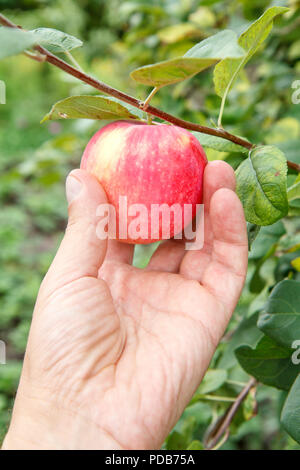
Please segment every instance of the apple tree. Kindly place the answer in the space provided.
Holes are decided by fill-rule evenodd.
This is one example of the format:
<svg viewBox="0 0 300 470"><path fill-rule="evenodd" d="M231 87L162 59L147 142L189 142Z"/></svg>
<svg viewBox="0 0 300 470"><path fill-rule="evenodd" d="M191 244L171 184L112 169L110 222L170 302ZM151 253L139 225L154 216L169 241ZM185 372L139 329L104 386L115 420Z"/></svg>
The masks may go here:
<svg viewBox="0 0 300 470"><path fill-rule="evenodd" d="M229 28L220 15L222 27L203 38L198 37L204 21L214 23L214 10L203 5L180 22L157 29L155 25L133 29L127 40L137 56L129 59L129 63L142 62L130 72L130 76L141 99L122 91L113 83L105 83L86 73L76 61L72 52L84 44L77 37L53 28L23 29L0 13L0 59L19 54L39 63L47 63L65 74L55 75L55 79L76 82L76 91L54 103L41 120L42 125L51 121L66 121L74 119L99 121L126 120L169 123L191 130L206 150L209 159L222 158L232 165L236 173L237 193L243 205L247 222L249 245L249 271L246 285L228 332L219 348L203 381L178 424L165 442L165 449L209 449L221 447L231 433L236 433L241 426L257 414L257 398L266 385L280 392L280 424L296 442L300 443L300 241L299 233L300 197L300 129L299 118L278 113L283 86L279 85L286 71L282 57L287 48L283 38L269 47L263 61L251 69L253 57L260 56L269 42L275 24L279 37L282 28L289 36L297 27L300 15L297 9L275 6L268 8L257 19L238 28ZM127 16L140 12L155 16L157 23L165 11L155 4L149 14L146 3L138 6L127 3ZM136 248L135 263L139 266L144 266L154 247ZM211 114L197 105L197 93L203 84L206 89L206 103L211 103ZM291 80L289 100L300 101L300 80ZM300 46L299 39L289 48L289 61L300 56L297 51ZM141 38L147 40L148 47L159 50L149 55L147 48L140 50L135 43ZM72 140L61 143L56 136L54 146L72 149ZM190 120L187 108L192 108L194 120ZM269 89L276 90L277 96L268 96ZM128 54L120 43L121 54ZM284 107L289 106L283 94ZM158 44L164 49L160 54ZM44 154L50 149L46 145ZM177 96L179 105L174 104Z"/></svg>

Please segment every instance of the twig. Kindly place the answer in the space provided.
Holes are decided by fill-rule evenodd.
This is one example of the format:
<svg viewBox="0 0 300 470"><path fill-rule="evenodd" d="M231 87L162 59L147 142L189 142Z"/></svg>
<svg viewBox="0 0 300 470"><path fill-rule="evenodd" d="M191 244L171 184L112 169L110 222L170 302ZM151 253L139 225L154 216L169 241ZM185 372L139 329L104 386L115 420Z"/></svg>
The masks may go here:
<svg viewBox="0 0 300 470"><path fill-rule="evenodd" d="M217 450L221 447L223 446L223 445L227 440L230 434L230 433L229 429L227 429L224 434L220 441L216 444L217 445L210 450Z"/></svg>
<svg viewBox="0 0 300 470"><path fill-rule="evenodd" d="M237 397L235 401L229 408L226 412L224 416L219 420L211 431L206 439L206 448L210 450L216 447L218 443L224 434L228 436L229 434L229 429L230 425L240 406L247 396L251 389L257 385L256 379L252 378L250 380L243 389Z"/></svg>
<svg viewBox="0 0 300 470"><path fill-rule="evenodd" d="M287 162L289 167L290 168L295 170L299 172L300 172L300 164L298 164L288 160Z"/></svg>
<svg viewBox="0 0 300 470"><path fill-rule="evenodd" d="M126 102L139 109L143 108L143 101L141 101L100 81L78 70L40 46L35 46L35 49L44 55L46 55L46 61L54 65L98 90ZM251 143L234 135L233 135L222 129L214 129L203 126L178 118L150 105L147 108L147 113L170 123L186 129L220 137L247 148L250 150L255 146Z"/></svg>
<svg viewBox="0 0 300 470"><path fill-rule="evenodd" d="M88 84L94 88L104 93L126 102L139 109L143 108L144 102L134 97L112 87L92 77L72 66L49 51L40 45L37 45L33 48L45 57L45 61L55 66L78 79ZM219 137L232 142L248 149L252 149L255 145L246 140L232 134L221 128L217 129L211 128L204 126L178 118L155 107L149 105L147 108L147 113L175 125L189 130ZM4 16L5 15L0 14L0 24L8 27L21 29L21 27L16 25ZM288 166L300 172L300 164L288 161Z"/></svg>

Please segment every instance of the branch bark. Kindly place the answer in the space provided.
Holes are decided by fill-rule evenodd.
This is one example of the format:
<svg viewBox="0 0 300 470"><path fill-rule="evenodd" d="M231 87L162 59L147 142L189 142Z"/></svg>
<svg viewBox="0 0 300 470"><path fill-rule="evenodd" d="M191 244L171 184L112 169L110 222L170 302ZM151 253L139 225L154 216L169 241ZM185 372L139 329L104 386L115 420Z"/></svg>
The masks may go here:
<svg viewBox="0 0 300 470"><path fill-rule="evenodd" d="M43 58L43 60L55 66L78 79L88 84L94 88L104 93L128 103L136 108L143 109L144 102L139 100L132 96L114 88L94 78L69 64L40 45L37 45L33 48L40 53ZM255 145L246 140L232 134L223 129L219 128L217 129L204 126L188 121L181 119L148 104L146 112L147 113L160 119L188 130L194 131L222 138L251 150ZM0 24L1 24L7 27L23 29L21 27L15 24L8 19L4 15L0 14ZM300 172L300 164L288 161L287 162L288 166L293 169Z"/></svg>

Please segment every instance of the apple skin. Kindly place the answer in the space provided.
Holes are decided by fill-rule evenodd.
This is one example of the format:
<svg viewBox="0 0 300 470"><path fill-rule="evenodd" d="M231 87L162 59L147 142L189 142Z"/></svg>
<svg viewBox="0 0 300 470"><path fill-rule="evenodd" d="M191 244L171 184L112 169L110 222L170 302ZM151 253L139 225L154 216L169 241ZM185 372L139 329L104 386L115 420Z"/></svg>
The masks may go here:
<svg viewBox="0 0 300 470"><path fill-rule="evenodd" d="M123 242L144 244L154 242L168 237L164 237L162 218L160 220L157 236L153 238L132 238L127 234L126 239L120 239L118 229L119 215L119 196L126 196L128 208L132 204L142 204L146 206L150 214L152 204L166 204L170 207L177 203L183 208L183 204L192 204L192 214L191 219L180 222L185 226L189 224L196 213L196 204L202 204L203 180L203 174L207 161L206 154L195 136L183 128L165 124L151 125L139 122L129 121L115 121L101 128L91 139L85 149L81 162L81 168L94 175L102 185L107 195L108 202L116 208L117 229L116 238ZM168 224L171 237L177 234L175 219L171 218ZM128 226L134 217L128 214ZM149 232L151 236L150 220L148 220Z"/></svg>

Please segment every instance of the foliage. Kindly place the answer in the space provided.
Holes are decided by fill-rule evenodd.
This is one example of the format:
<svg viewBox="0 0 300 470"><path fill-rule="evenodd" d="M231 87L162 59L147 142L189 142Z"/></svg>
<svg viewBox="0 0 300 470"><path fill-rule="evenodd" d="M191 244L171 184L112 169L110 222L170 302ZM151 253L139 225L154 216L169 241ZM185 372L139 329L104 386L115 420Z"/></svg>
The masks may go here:
<svg viewBox="0 0 300 470"><path fill-rule="evenodd" d="M4 14L17 24L23 25L27 32L0 27L0 59L25 50L38 43L67 60L77 63L89 74L140 99L145 99L152 86L157 87L150 103L181 118L206 126L223 126L228 131L258 145L250 151L227 140L196 132L196 136L206 149L209 159L223 159L234 167L237 177L237 191L244 205L251 247L247 282L224 339L217 350L207 375L164 445L165 449L203 449L209 434L252 376L259 380L257 391L251 390L230 425L230 436L221 449L299 449L299 364L291 359L296 357L295 341L299 340L300 244L300 201L299 178L285 160L300 164L300 106L292 103L293 85L300 73L299 28L300 9L297 1L270 2L236 1L157 0L139 1L12 0L0 2ZM41 279L49 267L65 226L66 216L63 182L69 170L78 166L85 143L97 129L111 119L145 119L145 113L111 97L101 96L95 90L54 68L21 56L5 58L0 64L0 79L6 82L7 105L0 105L0 242L0 296L1 300L0 337L7 345L7 365L0 365L0 425L2 438L5 433L18 380L34 303ZM136 247L135 264L144 267L154 247ZM38 124L49 109L43 124Z"/></svg>
<svg viewBox="0 0 300 470"><path fill-rule="evenodd" d="M112 97L100 96L89 96L81 95L79 96L73 96L60 101L54 105L49 113L45 116L41 122L44 122L49 119L64 119L73 118L106 120L123 119L138 119L143 115L139 110L129 106Z"/></svg>
<svg viewBox="0 0 300 470"><path fill-rule="evenodd" d="M247 221L261 226L266 225L270 225L288 214L288 206L286 185L287 165L286 159L283 153L275 147L269 146L256 147L252 152L249 152L248 158L241 163L236 172L237 187L236 190L243 204Z"/></svg>

